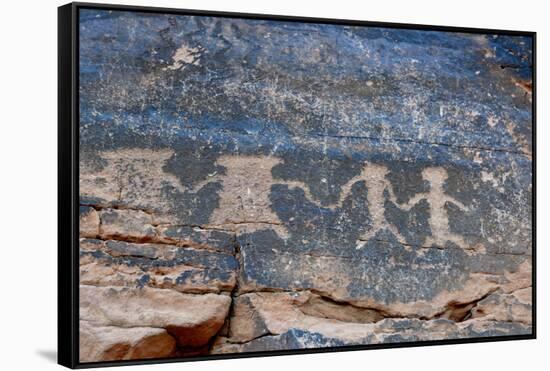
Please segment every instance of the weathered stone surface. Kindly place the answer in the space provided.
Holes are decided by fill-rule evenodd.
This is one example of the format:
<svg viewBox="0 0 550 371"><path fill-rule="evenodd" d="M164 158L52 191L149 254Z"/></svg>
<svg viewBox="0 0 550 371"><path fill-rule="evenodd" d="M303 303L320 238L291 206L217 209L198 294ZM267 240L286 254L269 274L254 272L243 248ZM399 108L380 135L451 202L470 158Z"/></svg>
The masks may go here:
<svg viewBox="0 0 550 371"><path fill-rule="evenodd" d="M468 303L483 297L503 285L513 283L507 276L519 270L521 265L530 266L530 257L519 255L500 255L496 258L490 255L478 254L471 255L456 246L441 249L406 246L399 243L389 234L378 234L359 250L355 249L350 251L351 256L314 255L293 250L293 245L288 245L271 231L258 231L241 237L243 265L241 291L247 292L271 288L282 290L294 290L315 289L334 299L354 303L359 306L379 309L397 316L419 316L430 317L444 310L449 303Z"/></svg>
<svg viewBox="0 0 550 371"><path fill-rule="evenodd" d="M231 323L230 340L237 342L247 342L267 334L281 334L291 329L312 330L325 336L340 338L348 340L357 340L363 338L367 327L364 323L373 323L383 318L379 311L361 308L342 304L340 310L335 310L336 304L309 292L279 293L262 292L242 295L237 298ZM243 323L247 319L254 324L247 332Z"/></svg>
<svg viewBox="0 0 550 371"><path fill-rule="evenodd" d="M99 216L96 210L90 207L84 206L80 206L79 211L79 224L80 236L85 237L96 238L99 234L99 227L100 221Z"/></svg>
<svg viewBox="0 0 550 371"><path fill-rule="evenodd" d="M270 332L260 312L256 308L248 295L243 295L233 299L233 312L230 318L228 333L233 342L246 342L270 333Z"/></svg>
<svg viewBox="0 0 550 371"><path fill-rule="evenodd" d="M396 319L394 314L377 310L353 306L346 303L336 303L307 291L290 293L272 293L266 292L246 294L238 297L231 323L237 329L230 331L229 336L218 342L220 353L223 348L230 349L235 344L253 344L255 339L262 339L257 346L246 349L253 350L263 350L261 345L279 341L283 342L288 341L275 336L290 336L293 330L316 334L315 339L309 346L308 340L302 347L315 347L374 343L396 341L399 336L406 341L410 341L479 336L492 329L491 324L495 324L500 334L514 334L515 329L523 333L530 332L530 323L521 318L531 312L529 308L524 308L517 298L513 303L515 315L504 316L512 303L506 303L509 307L504 307L503 300L498 301L493 298L495 293L479 301L473 302L465 311L470 313L471 308L476 308L471 319L464 314L451 320L445 318L451 316L443 311L430 317L419 315L404 319ZM447 309L461 313L461 307L455 303ZM494 310L490 305L501 305L501 310ZM509 327L496 321L517 324ZM484 309L494 315L485 317Z"/></svg>
<svg viewBox="0 0 550 371"><path fill-rule="evenodd" d="M293 328L281 334L261 337L243 344L233 342L227 338L218 338L214 344L211 351L215 354L243 352L249 352L314 348L335 347L349 345L362 345L388 343L414 342L432 340L468 338L495 336L530 334L532 327L519 323L471 320L459 323L443 319L425 321L414 319L393 319L382 321L376 324L370 325L365 329L363 338L346 338L345 335L336 337L328 337L320 333L302 330Z"/></svg>
<svg viewBox="0 0 550 371"><path fill-rule="evenodd" d="M515 291L511 294L492 294L487 297L478 303L472 312L472 317L487 319L498 321L516 322L530 324L532 323L532 288L529 287Z"/></svg>
<svg viewBox="0 0 550 371"><path fill-rule="evenodd" d="M218 230L204 229L198 227L180 226L168 226L160 226L156 229L158 241L168 243L175 243L179 245L202 248L224 252L228 254L235 254L235 238L234 234Z"/></svg>
<svg viewBox="0 0 550 371"><path fill-rule="evenodd" d="M141 287L146 286L160 288L168 288L183 292L196 293L232 291L236 283L238 263L233 256L215 252L162 244L140 244L109 240L108 241L84 239L80 243L81 248L80 261L80 283L88 285Z"/></svg>
<svg viewBox="0 0 550 371"><path fill-rule="evenodd" d="M160 358L173 356L176 349L176 343L173 337L167 333L164 329L145 327L138 327L126 328L107 326L93 326L85 321L80 321L80 360L83 362L104 361L125 360L155 358Z"/></svg>
<svg viewBox="0 0 550 371"><path fill-rule="evenodd" d="M228 296L211 294L196 295L179 293L172 290L145 288L136 289L124 287L101 287L80 285L80 320L89 322L92 326L113 326L125 328L140 327L147 327L164 328L174 337L180 346L198 346L206 344L217 332L221 328L228 313L231 300Z"/></svg>
<svg viewBox="0 0 550 371"><path fill-rule="evenodd" d="M292 329L280 335L265 337L251 341L251 342L243 345L241 351L248 352L260 351L279 350L314 348L342 346L346 344L342 341L337 339L327 338L319 334L295 329Z"/></svg>
<svg viewBox="0 0 550 371"><path fill-rule="evenodd" d="M257 20L82 10L80 28L80 240L81 320L93 328L82 334L86 360L139 357L142 339L157 354L170 351L173 356L481 337L532 333L532 38L525 36L490 35ZM170 348L170 337L175 339L177 350Z"/></svg>
<svg viewBox="0 0 550 371"><path fill-rule="evenodd" d="M155 230L152 224L153 220L151 215L140 210L126 210L104 209L100 211L100 236L104 239L118 238L139 241L149 241L153 239L155 235Z"/></svg>

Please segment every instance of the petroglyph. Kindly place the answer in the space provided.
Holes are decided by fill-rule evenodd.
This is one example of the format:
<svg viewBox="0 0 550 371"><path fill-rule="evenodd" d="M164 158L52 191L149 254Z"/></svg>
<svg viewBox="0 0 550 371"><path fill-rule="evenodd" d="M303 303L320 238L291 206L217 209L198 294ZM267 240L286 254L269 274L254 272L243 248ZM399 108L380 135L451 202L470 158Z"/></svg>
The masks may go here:
<svg viewBox="0 0 550 371"><path fill-rule="evenodd" d="M168 159L173 155L174 151L169 149L150 150L134 149L120 149L115 151L105 151L98 153L96 161L102 165L100 170L96 169L92 161L80 160L80 195L84 197L90 196L99 199L108 204L119 204L124 201L128 205L138 205L144 209L166 210L169 206L162 202L162 189L167 183L181 190L185 190L176 176L163 171L163 167Z"/></svg>
<svg viewBox="0 0 550 371"><path fill-rule="evenodd" d="M450 232L449 225L449 219L445 207L448 202L452 203L460 208L461 210L465 211L468 209L459 201L446 195L443 190L443 185L448 177L447 172L442 168L428 168L422 171L423 178L430 182L430 190L428 194L422 195L417 195L413 200L413 202L422 197L426 198L430 205L430 217L429 221L432 232L427 242L429 245L433 244L439 246L444 246L447 240L465 249L469 247L461 236Z"/></svg>
<svg viewBox="0 0 550 371"><path fill-rule="evenodd" d="M171 70L176 70L184 68L188 65L192 64L195 65L199 65L202 48L198 47L193 48L183 45L179 48L178 48L172 57L173 63L165 68Z"/></svg>
<svg viewBox="0 0 550 371"><path fill-rule="evenodd" d="M95 157L82 159L80 166L80 196L85 202L104 207L131 208L145 210L152 214L155 224L178 224L182 219L181 214L182 210L176 207L179 202L186 201L197 206L182 211L187 215L198 214L207 208L201 203L217 184L215 176L193 184L193 174L181 174L177 176L165 170L167 165L177 154L173 150L167 149L148 150L142 149L120 149L113 151L104 151L97 153ZM174 199L175 194L179 201Z"/></svg>
<svg viewBox="0 0 550 371"><path fill-rule="evenodd" d="M463 237L450 231L446 205L450 202L464 212L469 210L461 202L445 194L443 186L448 177L446 169L432 167L422 170L422 178L430 183L429 191L416 194L405 203L399 203L394 191L400 185L391 183L388 179L389 167L366 162L360 173L343 185L337 203L322 207L315 199L305 182L275 180L271 173L273 167L281 162L278 158L269 156L221 156L215 163L224 169L223 174L215 172L208 174L206 178L190 187L181 184L181 179L163 170L166 163L175 153L170 150L144 151L140 150L120 150L101 153L101 158L107 162L101 171L92 173L85 166L81 167L81 195L91 194L115 204L124 200L128 205L157 211L159 222L169 223L171 219L169 212L172 207L171 201L163 196L163 191L167 185L183 192L196 193L210 183L217 182L222 184L218 205L205 225L230 230L252 231L264 228L267 223L282 237L288 237L288 231L271 207L270 197L271 187L274 183L287 185L291 189L299 189L304 192L306 199L317 206L332 210L342 207L344 201L350 194L352 187L359 182L365 182L370 218L370 228L358 238L356 248L360 249L381 230L386 229L392 232L401 243L406 243L406 239L395 225L389 222L384 216L386 198L403 211L408 211L424 199L429 203L429 225L432 232L423 245L444 247L447 242L451 242L464 249L474 249L465 242ZM487 172L482 172L482 181L488 179Z"/></svg>
<svg viewBox="0 0 550 371"><path fill-rule="evenodd" d="M372 219L370 229L359 238L356 249L364 247L367 241L375 236L377 232L383 229L388 229L396 236L401 243L406 243L405 239L394 225L390 224L384 216L384 191L390 194L389 200L398 205L401 210L408 211L422 200L427 200L430 206L429 224L431 229L431 235L425 242L426 246L434 245L442 247L449 241L465 249L469 249L468 245L460 235L452 233L449 228L449 219L445 207L448 202L453 204L463 211L469 210L459 201L446 195L443 189L443 185L448 177L446 170L440 167L436 168L432 167L424 169L422 173L423 179L429 182L430 188L428 192L417 194L406 203L398 203L394 190L400 184L392 184L386 177L389 171L388 167L366 162L360 174L354 177L343 186L338 202L325 207L332 210L342 206L343 201L350 193L352 186L358 182L364 181L366 185L369 211ZM282 183L294 188L302 189L309 201L321 206L308 190L307 184L296 181L286 181Z"/></svg>
<svg viewBox="0 0 550 371"><path fill-rule="evenodd" d="M269 198L270 189L274 181L270 170L281 161L275 157L239 156L222 156L215 163L225 168L225 175L219 175L215 176L222 182L223 188L220 194L219 207L215 210L209 221L209 225L231 230L237 229L251 231L264 228L267 223L282 236L287 236L287 231L275 213L271 210Z"/></svg>

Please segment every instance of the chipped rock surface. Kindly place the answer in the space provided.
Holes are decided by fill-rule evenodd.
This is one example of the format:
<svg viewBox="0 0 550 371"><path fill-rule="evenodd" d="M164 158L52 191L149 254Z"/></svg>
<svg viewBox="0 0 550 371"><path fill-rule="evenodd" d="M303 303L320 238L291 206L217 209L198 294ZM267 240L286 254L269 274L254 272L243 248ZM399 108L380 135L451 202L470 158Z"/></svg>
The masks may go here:
<svg viewBox="0 0 550 371"><path fill-rule="evenodd" d="M529 37L471 34L353 26L81 9L80 16L80 352L81 362L328 347L530 334L532 330L532 41Z"/></svg>
<svg viewBox="0 0 550 371"><path fill-rule="evenodd" d="M147 288L107 287L101 287L81 285L80 290L80 319L95 325L127 327L134 327L137 322L146 327L164 328L175 337L178 344L196 346L205 345L214 334L221 328L228 313L231 300L227 295L206 294L200 295L179 293L172 290Z"/></svg>
<svg viewBox="0 0 550 371"><path fill-rule="evenodd" d="M81 321L80 326L80 347L81 351L80 356L82 362L91 362L99 360L111 361L116 360L125 360L155 358L160 358L173 356L176 349L176 343L173 337L168 334L166 330L158 328L146 327L139 327L125 328L113 326L94 326L85 321Z"/></svg>

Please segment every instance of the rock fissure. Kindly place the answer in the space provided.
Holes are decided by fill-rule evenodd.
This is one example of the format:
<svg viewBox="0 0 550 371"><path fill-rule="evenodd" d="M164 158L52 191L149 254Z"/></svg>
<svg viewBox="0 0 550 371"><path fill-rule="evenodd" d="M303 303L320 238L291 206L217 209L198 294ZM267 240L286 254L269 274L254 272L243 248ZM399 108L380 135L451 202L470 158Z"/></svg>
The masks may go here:
<svg viewBox="0 0 550 371"><path fill-rule="evenodd" d="M493 293L498 290L498 288L494 288L482 296L474 300L465 303L453 301L450 302L445 305L445 310L429 319L440 318L448 319L457 322L462 322L469 319L472 315L472 310L477 306L479 302L483 300Z"/></svg>

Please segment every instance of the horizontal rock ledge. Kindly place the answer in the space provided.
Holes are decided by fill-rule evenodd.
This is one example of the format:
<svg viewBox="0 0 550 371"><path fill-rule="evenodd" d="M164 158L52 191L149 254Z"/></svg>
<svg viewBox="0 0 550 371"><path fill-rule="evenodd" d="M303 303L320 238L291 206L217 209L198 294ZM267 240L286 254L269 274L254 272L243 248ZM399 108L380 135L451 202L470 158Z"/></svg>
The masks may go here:
<svg viewBox="0 0 550 371"><path fill-rule="evenodd" d="M231 304L231 298L225 295L207 294L198 295L178 293L172 290L147 288L147 287L136 289L124 287L100 287L80 285L80 319L89 323L94 326L113 326L125 328L142 327L152 327L165 329L174 336L178 345L183 346L196 346L205 345L218 331L223 325Z"/></svg>

